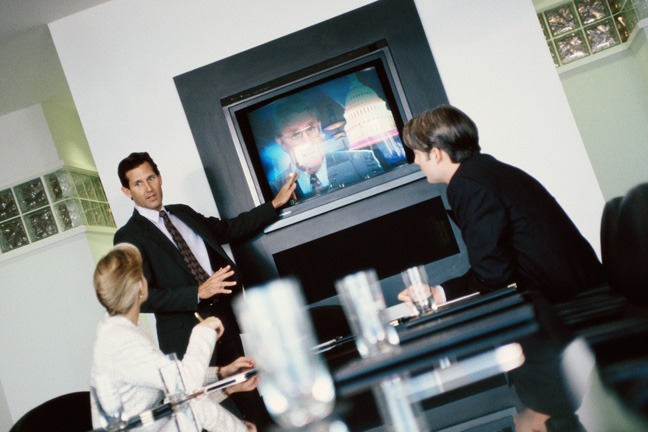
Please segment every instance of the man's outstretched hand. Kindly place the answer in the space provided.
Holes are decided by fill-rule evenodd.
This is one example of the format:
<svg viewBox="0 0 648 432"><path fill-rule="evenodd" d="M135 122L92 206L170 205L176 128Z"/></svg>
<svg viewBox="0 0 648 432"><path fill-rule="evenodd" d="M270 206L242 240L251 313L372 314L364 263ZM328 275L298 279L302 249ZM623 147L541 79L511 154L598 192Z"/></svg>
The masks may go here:
<svg viewBox="0 0 648 432"><path fill-rule="evenodd" d="M290 198L296 199L295 193L296 185L297 173L291 173L287 180L281 188L275 197L272 201L272 204L275 209L277 209L287 203Z"/></svg>

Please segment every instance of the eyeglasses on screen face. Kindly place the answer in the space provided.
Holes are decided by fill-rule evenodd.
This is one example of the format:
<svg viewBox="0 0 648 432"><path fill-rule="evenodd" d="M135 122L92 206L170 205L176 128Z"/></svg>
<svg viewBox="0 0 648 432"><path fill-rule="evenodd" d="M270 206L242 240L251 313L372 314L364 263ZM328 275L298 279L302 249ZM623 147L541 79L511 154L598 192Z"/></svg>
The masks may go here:
<svg viewBox="0 0 648 432"><path fill-rule="evenodd" d="M321 126L318 122L303 129L298 130L293 132L289 135L282 135L282 137L291 141L295 142L299 142L304 140L308 137L313 138L319 137L321 132Z"/></svg>

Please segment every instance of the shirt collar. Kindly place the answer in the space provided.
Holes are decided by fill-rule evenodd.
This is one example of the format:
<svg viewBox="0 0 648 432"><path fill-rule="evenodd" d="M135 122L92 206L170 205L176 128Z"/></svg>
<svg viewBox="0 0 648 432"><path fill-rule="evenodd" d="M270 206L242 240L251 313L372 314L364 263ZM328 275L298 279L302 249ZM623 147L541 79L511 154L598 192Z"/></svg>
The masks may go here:
<svg viewBox="0 0 648 432"><path fill-rule="evenodd" d="M160 218L159 211L135 205L136 210L138 211L140 215L146 218L155 223L157 223L158 222ZM167 211L168 214L168 211L163 207L162 210Z"/></svg>

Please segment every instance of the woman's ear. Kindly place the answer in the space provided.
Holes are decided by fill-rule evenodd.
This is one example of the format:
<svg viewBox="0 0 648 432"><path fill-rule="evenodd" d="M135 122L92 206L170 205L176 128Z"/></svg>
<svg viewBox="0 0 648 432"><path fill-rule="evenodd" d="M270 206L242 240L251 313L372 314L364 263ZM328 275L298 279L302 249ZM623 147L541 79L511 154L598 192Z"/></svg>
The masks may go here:
<svg viewBox="0 0 648 432"><path fill-rule="evenodd" d="M141 300L145 298L146 294L146 280L143 278L142 278L139 283L139 291L138 298Z"/></svg>

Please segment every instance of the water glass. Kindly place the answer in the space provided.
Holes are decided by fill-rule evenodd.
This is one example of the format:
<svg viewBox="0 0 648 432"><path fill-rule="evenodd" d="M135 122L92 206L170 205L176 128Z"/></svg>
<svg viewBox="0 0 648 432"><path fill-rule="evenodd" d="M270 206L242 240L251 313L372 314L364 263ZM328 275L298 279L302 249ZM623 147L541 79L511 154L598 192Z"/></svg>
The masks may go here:
<svg viewBox="0 0 648 432"><path fill-rule="evenodd" d="M374 386L372 390L382 418L388 432L421 432L430 430L419 402L411 400L408 376L393 376L382 381L378 386Z"/></svg>
<svg viewBox="0 0 648 432"><path fill-rule="evenodd" d="M175 423L179 432L199 432L202 430L198 426L190 404L189 402L181 403L186 397L186 390L180 367L180 363L175 353L170 353L165 356L170 360L167 364L159 368L160 375L164 384L166 395L170 403L178 404L173 407Z"/></svg>
<svg viewBox="0 0 648 432"><path fill-rule="evenodd" d="M249 289L242 295L234 299L233 304L236 315L246 339L246 345L250 348L247 354L254 358L262 376L259 387L268 411L281 427L290 430L311 425L326 417L332 412L335 401L335 391L332 379L324 361L318 354L314 354L312 349L317 343L311 319L306 309L301 287L295 279L279 279L262 286Z"/></svg>
<svg viewBox="0 0 648 432"><path fill-rule="evenodd" d="M125 424L123 403L117 385L113 382L112 378L106 375L99 375L92 378L90 385L90 390L98 411L101 427L108 431L115 431L121 429Z"/></svg>
<svg viewBox="0 0 648 432"><path fill-rule="evenodd" d="M437 305L434 298L432 290L428 282L427 273L424 266L414 266L401 272L401 276L408 295L418 314L423 314L437 310Z"/></svg>
<svg viewBox="0 0 648 432"><path fill-rule="evenodd" d="M353 333L356 337L356 345L361 357L370 357L383 352L387 352L400 343L396 330L389 324L386 314L386 306L382 290L376 274L375 270L366 270L345 276L335 284L346 318Z"/></svg>

